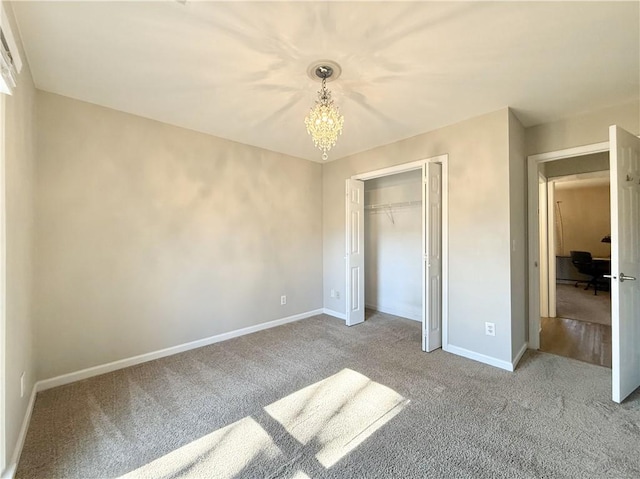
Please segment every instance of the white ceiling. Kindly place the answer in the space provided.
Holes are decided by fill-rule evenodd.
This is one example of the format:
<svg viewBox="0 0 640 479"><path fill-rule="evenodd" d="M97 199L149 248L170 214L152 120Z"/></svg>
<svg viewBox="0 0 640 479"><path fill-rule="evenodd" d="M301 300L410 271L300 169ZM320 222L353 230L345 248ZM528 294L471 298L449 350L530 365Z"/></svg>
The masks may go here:
<svg viewBox="0 0 640 479"><path fill-rule="evenodd" d="M320 154L307 135L303 121L320 86L306 75L308 65L318 59L333 59L342 66L342 77L328 84L345 117L344 132L330 156L331 160L415 135L511 105L525 127L640 98L640 2L281 2L113 2L21 2L13 5L37 88L251 145L319 162Z"/></svg>

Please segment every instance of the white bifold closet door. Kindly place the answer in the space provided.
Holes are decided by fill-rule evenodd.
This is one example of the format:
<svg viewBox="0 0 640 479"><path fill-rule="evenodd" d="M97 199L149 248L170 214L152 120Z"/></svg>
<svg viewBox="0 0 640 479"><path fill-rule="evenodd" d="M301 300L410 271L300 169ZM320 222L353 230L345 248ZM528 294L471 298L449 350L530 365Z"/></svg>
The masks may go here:
<svg viewBox="0 0 640 479"><path fill-rule="evenodd" d="M422 350L429 352L442 347L442 165L437 163L426 163L423 167L423 262L423 316L422 327L423 333Z"/></svg>
<svg viewBox="0 0 640 479"><path fill-rule="evenodd" d="M347 276L346 301L347 305L346 316L346 325L350 326L364 322L365 314L364 281L364 263L365 259L364 246L364 182L359 180L347 179L346 184L346 212L347 216L346 241L346 264Z"/></svg>

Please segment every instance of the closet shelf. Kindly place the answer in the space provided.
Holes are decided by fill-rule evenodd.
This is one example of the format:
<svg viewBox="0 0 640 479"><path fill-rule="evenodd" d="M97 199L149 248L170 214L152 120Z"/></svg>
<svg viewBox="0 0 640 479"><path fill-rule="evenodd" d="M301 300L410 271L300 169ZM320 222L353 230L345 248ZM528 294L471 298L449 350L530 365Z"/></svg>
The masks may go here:
<svg viewBox="0 0 640 479"><path fill-rule="evenodd" d="M422 200L417 200L415 201L410 201L390 203L377 204L365 205L364 210L375 210L395 208L410 207L415 206L422 205Z"/></svg>

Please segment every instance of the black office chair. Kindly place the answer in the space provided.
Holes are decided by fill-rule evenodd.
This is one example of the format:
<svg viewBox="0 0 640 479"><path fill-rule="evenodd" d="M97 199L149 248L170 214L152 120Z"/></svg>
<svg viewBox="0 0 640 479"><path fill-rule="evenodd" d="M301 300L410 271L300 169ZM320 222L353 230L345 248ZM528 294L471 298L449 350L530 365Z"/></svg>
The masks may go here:
<svg viewBox="0 0 640 479"><path fill-rule="evenodd" d="M591 277L584 289L587 290L592 284L594 287L594 294L597 295L598 287L598 281L603 281L603 275L609 273L606 263L594 261L590 252L580 251L571 251L570 254L572 263L580 273ZM577 281L575 285L577 287L578 283Z"/></svg>

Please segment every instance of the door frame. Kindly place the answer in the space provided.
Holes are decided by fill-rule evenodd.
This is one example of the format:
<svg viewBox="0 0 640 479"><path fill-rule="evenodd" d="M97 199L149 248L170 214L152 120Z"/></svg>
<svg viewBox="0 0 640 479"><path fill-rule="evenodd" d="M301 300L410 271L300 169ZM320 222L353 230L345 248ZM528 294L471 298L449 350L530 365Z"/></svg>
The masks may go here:
<svg viewBox="0 0 640 479"><path fill-rule="evenodd" d="M442 258L442 348L445 349L448 345L448 226L448 154L443 154L437 156L415 161L405 163L354 175L349 178L356 180L364 181L410 171L416 170L420 170L428 163L440 163L442 167ZM350 276L347 266L345 276L345 291L349 290L350 286ZM423 326L426 317L424 301L423 299L423 316L422 320ZM348 214L346 214L346 228L348 229L349 219ZM425 282L425 278L423 273L422 289L424 292ZM422 203L423 213L425 205L425 198L423 198ZM425 222L423 214L423 233L424 235ZM345 311L348 311L348 305L345 301Z"/></svg>
<svg viewBox="0 0 640 479"><path fill-rule="evenodd" d="M543 257L546 263L546 278L541 278L541 285L547 286L547 311L550 317L556 318L557 314L557 286L556 284L557 270L556 258L557 254L556 245L558 241L556 227L557 216L556 209L557 204L555 197L555 182L547 177L546 184L547 189L546 194L546 222L544 234L546 234L547 244L546 253ZM539 234L539 238L544 236ZM563 242L565 238L561 238Z"/></svg>
<svg viewBox="0 0 640 479"><path fill-rule="evenodd" d="M5 365L6 357L6 266L6 221L5 156L5 95L0 93L0 475L4 471L8 464L9 454L6 449L7 445L6 440L6 369Z"/></svg>
<svg viewBox="0 0 640 479"><path fill-rule="evenodd" d="M539 217L538 222L539 232L538 236L539 240L540 258L548 258L549 254L549 245L548 226L549 222L548 211L548 179L540 172L538 172L538 207ZM539 302L541 306L540 316L549 317L549 272L548 270L549 260L539 262L540 274L540 295Z"/></svg>
<svg viewBox="0 0 640 479"><path fill-rule="evenodd" d="M528 201L527 209L528 225L528 261L529 305L528 309L529 317L529 329L528 340L530 349L539 349L540 345L540 269L538 263L540 259L540 249L538 215L539 198L538 189L538 173L540 164L563 159L610 151L609 141L582 146L527 156L527 179Z"/></svg>

